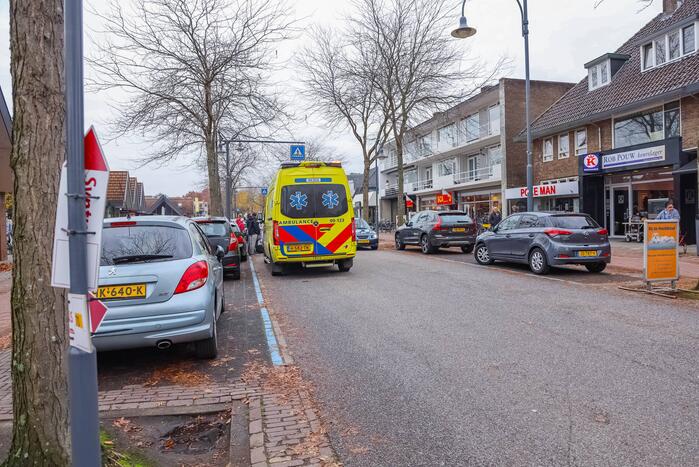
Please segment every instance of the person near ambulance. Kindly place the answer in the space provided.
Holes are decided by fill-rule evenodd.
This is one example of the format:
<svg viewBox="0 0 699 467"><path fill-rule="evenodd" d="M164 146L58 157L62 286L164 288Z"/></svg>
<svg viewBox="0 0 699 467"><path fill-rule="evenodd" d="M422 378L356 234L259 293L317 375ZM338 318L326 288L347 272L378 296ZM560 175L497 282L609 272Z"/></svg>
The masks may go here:
<svg viewBox="0 0 699 467"><path fill-rule="evenodd" d="M255 253L255 247L260 230L258 219L256 213L250 213L247 219L248 247L248 255L253 256Z"/></svg>

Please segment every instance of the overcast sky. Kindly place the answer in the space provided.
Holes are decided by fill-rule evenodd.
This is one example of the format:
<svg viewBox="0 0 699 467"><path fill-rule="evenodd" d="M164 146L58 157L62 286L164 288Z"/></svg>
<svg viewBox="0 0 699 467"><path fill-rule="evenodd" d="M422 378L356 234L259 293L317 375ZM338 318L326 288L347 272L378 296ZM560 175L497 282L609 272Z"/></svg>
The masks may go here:
<svg viewBox="0 0 699 467"><path fill-rule="evenodd" d="M585 74L583 63L607 52L612 52L661 10L661 1L640 12L638 0L607 0L595 10L595 0L530 0L530 42L532 79L578 82ZM519 11L514 0L469 0L466 5L468 22L479 31L474 37L461 43L471 48L471 54L491 61L504 54L513 60L513 67L507 76L519 78L524 76L523 50ZM165 193L171 195L181 195L192 189L201 188L204 176L190 165L191 156L183 155L179 162L170 166L158 168L151 167L137 168L133 159L149 149L137 137L131 136L108 142L104 147L112 170L127 169L144 183L147 194ZM361 156L355 142L347 132L323 127L322 123L307 119L302 98L291 98L296 117L293 139L302 139L314 136L329 136L332 142L348 161L348 170L361 171ZM288 14L305 19L302 24L307 26L315 22L331 26L339 23L341 15L350 11L350 0L289 0L294 9ZM0 84L6 99L11 107L11 80L9 72L9 0L0 0ZM95 125L99 134L109 134L106 124L111 114L109 103L110 95L103 93L99 95L85 94L85 126ZM278 50L279 59L290 62L300 45L307 40L302 34L298 39L281 44ZM278 72L289 84L288 95L293 96L297 71L288 67ZM454 26L458 23L460 0L454 0ZM93 7L100 9L107 0L92 0ZM95 18L86 12L85 24L94 24ZM88 40L85 45L86 53L90 54L91 45Z"/></svg>

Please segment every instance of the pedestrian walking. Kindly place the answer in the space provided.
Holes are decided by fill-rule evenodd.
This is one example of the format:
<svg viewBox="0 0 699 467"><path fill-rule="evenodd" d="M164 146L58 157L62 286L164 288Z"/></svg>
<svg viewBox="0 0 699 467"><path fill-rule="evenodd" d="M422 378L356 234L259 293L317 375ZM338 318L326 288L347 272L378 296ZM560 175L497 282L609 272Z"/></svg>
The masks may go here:
<svg viewBox="0 0 699 467"><path fill-rule="evenodd" d="M255 249L257 241L258 236L260 233L259 223L258 222L257 215L253 212L248 215L247 221L248 243L248 254L251 256L255 254Z"/></svg>
<svg viewBox="0 0 699 467"><path fill-rule="evenodd" d="M669 199L665 204L665 209L658 214L655 220L680 220L680 216L679 211L674 208L673 200Z"/></svg>
<svg viewBox="0 0 699 467"><path fill-rule="evenodd" d="M497 207L493 207L489 215L488 219L488 223L489 223L491 228L495 227L501 220L502 216L498 208Z"/></svg>

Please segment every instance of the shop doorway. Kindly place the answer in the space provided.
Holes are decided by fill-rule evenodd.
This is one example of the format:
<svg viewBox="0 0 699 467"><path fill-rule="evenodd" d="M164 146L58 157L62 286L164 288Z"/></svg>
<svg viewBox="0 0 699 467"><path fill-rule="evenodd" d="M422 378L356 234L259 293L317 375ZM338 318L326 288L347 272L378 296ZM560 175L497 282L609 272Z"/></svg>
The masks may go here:
<svg viewBox="0 0 699 467"><path fill-rule="evenodd" d="M612 235L617 236L621 236L625 235L625 223L629 222L630 214L630 186L624 186L620 187L612 187L611 211L612 221L610 224L612 227Z"/></svg>

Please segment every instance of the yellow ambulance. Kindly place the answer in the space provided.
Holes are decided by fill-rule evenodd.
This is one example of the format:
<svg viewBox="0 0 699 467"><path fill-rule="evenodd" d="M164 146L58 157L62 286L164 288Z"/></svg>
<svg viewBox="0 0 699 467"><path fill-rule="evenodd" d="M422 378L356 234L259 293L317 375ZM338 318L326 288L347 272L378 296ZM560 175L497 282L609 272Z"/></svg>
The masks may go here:
<svg viewBox="0 0 699 467"><path fill-rule="evenodd" d="M346 272L351 269L356 252L356 228L347 176L339 162L323 162L306 161L302 162L285 162L275 175L268 189L264 213L264 234L263 238L265 259L271 266L273 275L282 275L288 264L299 264L305 267L330 266L336 264L341 272Z"/></svg>

